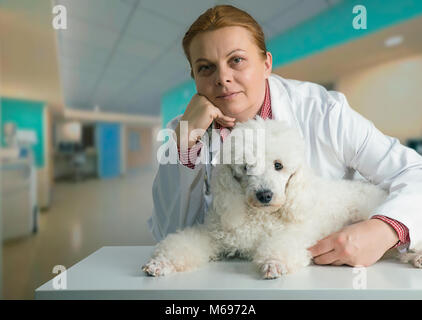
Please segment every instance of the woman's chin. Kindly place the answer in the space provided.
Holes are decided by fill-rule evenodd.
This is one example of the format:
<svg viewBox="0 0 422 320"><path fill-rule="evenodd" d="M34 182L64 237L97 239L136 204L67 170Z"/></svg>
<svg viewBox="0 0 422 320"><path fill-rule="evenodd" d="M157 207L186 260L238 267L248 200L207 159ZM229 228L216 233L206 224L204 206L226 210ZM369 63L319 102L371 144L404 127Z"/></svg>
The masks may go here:
<svg viewBox="0 0 422 320"><path fill-rule="evenodd" d="M219 107L223 114L227 116L236 118L240 117L247 112L248 108L243 107L239 107L239 103L229 103L231 104L220 105Z"/></svg>

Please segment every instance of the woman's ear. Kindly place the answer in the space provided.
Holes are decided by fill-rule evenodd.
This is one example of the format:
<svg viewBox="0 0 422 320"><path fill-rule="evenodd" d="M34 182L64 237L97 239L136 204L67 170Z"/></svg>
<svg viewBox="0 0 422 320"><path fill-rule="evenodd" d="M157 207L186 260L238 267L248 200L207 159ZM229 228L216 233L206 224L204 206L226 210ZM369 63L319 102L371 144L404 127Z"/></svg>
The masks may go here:
<svg viewBox="0 0 422 320"><path fill-rule="evenodd" d="M213 173L213 177L211 183L211 191L213 195L213 201L212 206L215 213L220 217L222 225L224 229L234 229L242 223L245 216L247 208L246 206L245 195L239 182L235 177L230 165L221 165L216 167Z"/></svg>
<svg viewBox="0 0 422 320"><path fill-rule="evenodd" d="M266 79L271 75L272 71L272 55L268 50L266 53L266 58L264 63L265 69L265 77Z"/></svg>

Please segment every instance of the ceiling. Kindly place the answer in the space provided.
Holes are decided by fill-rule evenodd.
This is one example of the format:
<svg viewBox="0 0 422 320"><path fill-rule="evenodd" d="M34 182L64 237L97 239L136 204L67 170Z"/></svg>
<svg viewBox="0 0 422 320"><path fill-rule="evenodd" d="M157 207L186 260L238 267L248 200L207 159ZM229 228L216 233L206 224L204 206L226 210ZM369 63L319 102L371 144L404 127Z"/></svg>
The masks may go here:
<svg viewBox="0 0 422 320"><path fill-rule="evenodd" d="M231 4L247 11L261 24L268 39L328 9L343 0L236 0L232 1L188 0L53 0L53 4L65 5L67 12L67 30L57 30L57 40L61 81L64 98L67 107L86 110L98 108L102 111L158 116L160 112L160 97L163 92L190 79L188 62L184 56L181 43L184 34L193 21L208 8L218 4Z"/></svg>

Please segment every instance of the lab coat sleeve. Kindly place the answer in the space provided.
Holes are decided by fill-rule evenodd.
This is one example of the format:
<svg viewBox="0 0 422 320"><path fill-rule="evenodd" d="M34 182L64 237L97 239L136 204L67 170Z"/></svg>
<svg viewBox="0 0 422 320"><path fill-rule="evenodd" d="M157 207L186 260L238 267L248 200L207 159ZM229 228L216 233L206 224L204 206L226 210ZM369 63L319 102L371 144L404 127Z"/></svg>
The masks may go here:
<svg viewBox="0 0 422 320"><path fill-rule="evenodd" d="M338 155L347 166L356 170L371 183L379 186L389 192L387 200L374 211L372 215L383 215L403 223L409 229L410 241L410 249L422 249L422 157L414 150L404 146L397 139L385 135L376 128L373 123L366 119L351 108L343 94L336 92L330 92L331 103L325 125L329 132L331 142Z"/></svg>
<svg viewBox="0 0 422 320"><path fill-rule="evenodd" d="M149 228L156 240L160 241L169 234L185 227L190 226L201 220L205 209L204 191L205 163L198 163L193 170L182 164L177 155L177 163L172 163L162 164L161 160L154 180L152 190L153 203L154 207L152 215L148 221ZM180 116L169 122L167 129L174 130L179 122ZM169 136L169 144L176 144L175 140ZM176 156L177 154L177 145L176 147Z"/></svg>

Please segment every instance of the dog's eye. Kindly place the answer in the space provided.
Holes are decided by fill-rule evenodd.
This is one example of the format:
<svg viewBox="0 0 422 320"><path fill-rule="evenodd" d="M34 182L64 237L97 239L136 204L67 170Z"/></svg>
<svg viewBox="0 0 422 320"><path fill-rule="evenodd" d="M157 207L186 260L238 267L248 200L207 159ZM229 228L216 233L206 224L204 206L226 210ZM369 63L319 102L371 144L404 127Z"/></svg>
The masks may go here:
<svg viewBox="0 0 422 320"><path fill-rule="evenodd" d="M276 171L282 170L283 168L283 164L282 166L281 162L277 161L274 162L274 167Z"/></svg>

